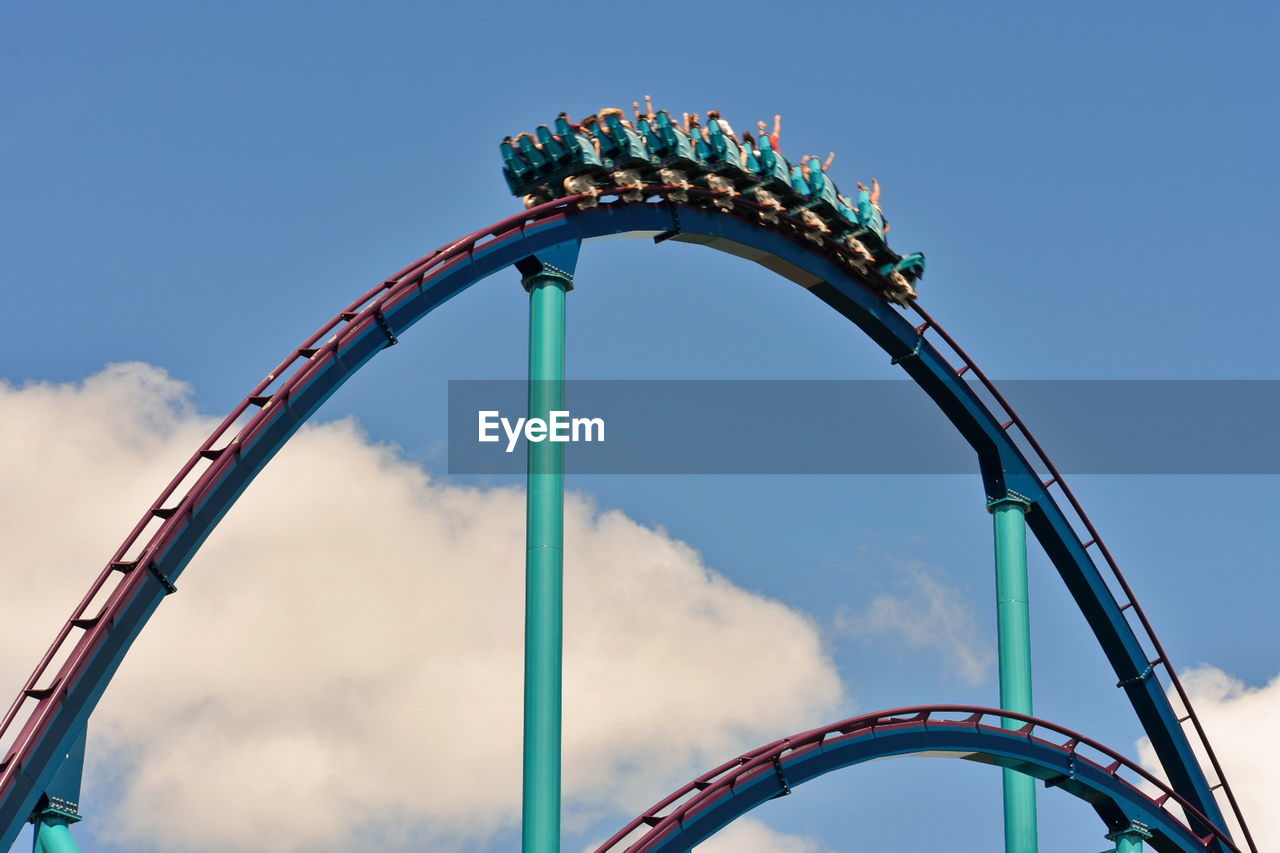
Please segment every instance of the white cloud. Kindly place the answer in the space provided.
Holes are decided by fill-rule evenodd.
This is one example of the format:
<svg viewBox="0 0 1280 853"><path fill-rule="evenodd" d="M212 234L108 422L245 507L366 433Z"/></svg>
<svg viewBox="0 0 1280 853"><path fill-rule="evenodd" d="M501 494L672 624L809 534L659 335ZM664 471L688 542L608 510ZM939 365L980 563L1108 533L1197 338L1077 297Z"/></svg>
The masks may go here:
<svg viewBox="0 0 1280 853"><path fill-rule="evenodd" d="M830 853L829 848L816 839L803 835L782 833L751 817L742 817L729 824L705 842L692 849L698 853ZM593 853L603 842L603 838L583 848L582 853ZM625 843L631 843L636 836L626 838Z"/></svg>
<svg viewBox="0 0 1280 853"><path fill-rule="evenodd" d="M1275 763L1280 750L1280 675L1261 687L1251 687L1239 679L1211 665L1203 665L1183 672L1181 678L1249 824L1251 832L1260 849L1280 849L1280 812L1274 807L1280 788L1280 767ZM1146 767L1159 768L1159 763L1148 741L1139 741L1140 760ZM1222 806L1225 814L1229 811L1224 799ZM1202 757L1203 766L1211 767Z"/></svg>
<svg viewBox="0 0 1280 853"><path fill-rule="evenodd" d="M129 655L91 723L85 830L128 850L144 850L157 839L180 853L249 849L271 852L353 850L374 836L388 849L470 849L516 821L518 812L523 572L523 495L519 489L474 490L435 482L389 447L372 444L350 420L304 430L282 451L207 542ZM635 813L693 774L750 745L845 714L843 688L813 622L794 610L741 589L705 566L692 548L614 511L598 511L582 496L571 496L566 510L566 789L572 819ZM17 687L70 607L162 486L213 425L193 412L186 387L152 366L116 365L76 385L0 386L0 535L7 557L0 569L0 686Z"/></svg>
<svg viewBox="0 0 1280 853"><path fill-rule="evenodd" d="M919 565L905 565L895 571L908 588L904 596L882 595L874 599L865 611L859 612L848 607L842 608L837 617L837 629L854 636L867 636L887 633L899 636L912 649L937 651L951 664L954 672L966 683L976 685L984 682L995 658L990 643L979 628L976 614L959 589L949 585Z"/></svg>
<svg viewBox="0 0 1280 853"><path fill-rule="evenodd" d="M697 853L826 853L829 849L816 840L806 836L781 833L754 819L744 818L734 822L706 842L694 848Z"/></svg>

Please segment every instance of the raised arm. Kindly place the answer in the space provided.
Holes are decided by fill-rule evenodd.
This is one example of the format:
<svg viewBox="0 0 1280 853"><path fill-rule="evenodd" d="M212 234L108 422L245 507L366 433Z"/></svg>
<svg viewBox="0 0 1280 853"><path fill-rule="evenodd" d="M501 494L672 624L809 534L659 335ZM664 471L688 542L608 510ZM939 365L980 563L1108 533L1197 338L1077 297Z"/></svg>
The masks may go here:
<svg viewBox="0 0 1280 853"><path fill-rule="evenodd" d="M872 186L870 198L873 204L878 204L881 196L881 188L876 178L872 178Z"/></svg>
<svg viewBox="0 0 1280 853"><path fill-rule="evenodd" d="M830 152L827 158L822 167L822 171L826 172L832 164L835 158L835 152Z"/></svg>

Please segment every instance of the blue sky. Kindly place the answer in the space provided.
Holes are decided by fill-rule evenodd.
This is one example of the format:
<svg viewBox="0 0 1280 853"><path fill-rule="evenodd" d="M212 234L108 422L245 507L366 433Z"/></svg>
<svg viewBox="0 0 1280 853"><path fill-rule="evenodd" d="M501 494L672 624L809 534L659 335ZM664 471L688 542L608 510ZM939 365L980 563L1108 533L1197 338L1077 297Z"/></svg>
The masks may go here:
<svg viewBox="0 0 1280 853"><path fill-rule="evenodd" d="M921 301L995 378L1276 379L1276 212L1275 7L1264 4L840 4L456 4L123 3L9 4L0 14L0 228L0 274L9 324L0 341L0 376L12 384L80 382L114 362L144 361L189 384L199 413L221 416L289 349L368 286L415 257L518 209L502 183L496 142L566 110L577 116L648 95L673 112L719 109L740 129L782 112L787 153L838 153L832 172L841 184L879 177L896 249L929 254ZM689 545L737 586L808 614L848 694L833 717L910 703L997 701L991 667L969 674L937 644L914 647L901 628L849 630L879 599L925 609L940 586L944 611L977 626L975 649L994 646L989 523L978 475L942 477L579 477L569 487ZM831 310L760 268L690 246L611 242L587 247L569 303L569 375L580 378L896 378L887 358ZM1073 482L1182 669L1208 663L1258 689L1277 675L1274 477L1075 477ZM331 399L320 421L355 416L371 441L397 444L401 458L443 478L446 380L522 376L527 305L514 271L484 282L416 328ZM916 849L993 850L999 836L999 775L985 768L902 760L833 776L761 811L764 822L826 851L877 850L916 826ZM1100 652L1043 554L1031 555L1037 712L1133 755L1140 729L1114 689ZM1101 828L1082 804L1042 793L1044 850L1101 848ZM574 825L564 848L577 851L632 816L616 808ZM515 850L510 826L458 850ZM90 801L83 850L130 849L94 833ZM91 574L61 594L67 610Z"/></svg>

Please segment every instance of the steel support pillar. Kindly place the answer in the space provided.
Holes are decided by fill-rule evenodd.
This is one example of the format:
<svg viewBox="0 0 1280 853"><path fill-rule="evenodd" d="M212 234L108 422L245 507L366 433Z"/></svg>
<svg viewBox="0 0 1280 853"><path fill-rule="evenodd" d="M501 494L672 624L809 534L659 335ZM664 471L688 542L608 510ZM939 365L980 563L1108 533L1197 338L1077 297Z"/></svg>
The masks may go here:
<svg viewBox="0 0 1280 853"><path fill-rule="evenodd" d="M78 849L70 833L70 825L81 820L79 804L87 730L82 728L78 736L64 754L63 759L31 818L33 829L33 853L78 853Z"/></svg>
<svg viewBox="0 0 1280 853"><path fill-rule="evenodd" d="M33 846L33 853L80 853L70 833L69 826L75 819L50 811L46 811L34 819Z"/></svg>
<svg viewBox="0 0 1280 853"><path fill-rule="evenodd" d="M1115 842L1115 853L1142 853L1144 840L1152 837L1151 833L1144 824L1134 821L1127 828L1106 836L1107 840Z"/></svg>
<svg viewBox="0 0 1280 853"><path fill-rule="evenodd" d="M994 520L1000 708L1028 715L1032 714L1032 677L1028 597L1026 530L1025 516L1031 504L1025 499L1012 494L987 503ZM1003 769L1004 832L1006 853L1036 853L1038 847L1035 778L1015 770ZM1022 727L1018 721L1004 720L1001 725L1008 730Z"/></svg>
<svg viewBox="0 0 1280 853"><path fill-rule="evenodd" d="M544 441L528 441L523 789L522 851L526 853L560 853L563 591L563 443ZM564 410L565 328L565 304L576 262L578 243L558 245L516 265L524 275L523 285L530 295L529 380L528 418L548 420L551 412Z"/></svg>

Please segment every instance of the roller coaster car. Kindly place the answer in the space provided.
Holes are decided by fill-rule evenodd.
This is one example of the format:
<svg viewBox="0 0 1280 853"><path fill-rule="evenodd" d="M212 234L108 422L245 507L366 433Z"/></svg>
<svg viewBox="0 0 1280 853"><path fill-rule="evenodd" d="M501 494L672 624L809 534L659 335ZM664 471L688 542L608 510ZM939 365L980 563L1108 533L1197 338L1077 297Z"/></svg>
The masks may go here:
<svg viewBox="0 0 1280 853"><path fill-rule="evenodd" d="M559 116L555 122L557 134L561 142L570 152L576 162L581 164L585 167L594 167L603 168L604 165L596 149L594 138L586 131L575 131L565 118Z"/></svg>
<svg viewBox="0 0 1280 853"><path fill-rule="evenodd" d="M837 229L840 233L855 232L862 228L856 209L849 206L845 203L844 197L837 192L837 205L836 218L838 225Z"/></svg>
<svg viewBox="0 0 1280 853"><path fill-rule="evenodd" d="M787 161L774 149L768 135L763 135L759 141L759 154L758 161L759 167L756 174L759 181L759 186L773 193L788 194L792 192L792 187L790 179L790 167Z"/></svg>
<svg viewBox="0 0 1280 853"><path fill-rule="evenodd" d="M569 164L572 158L568 148L560 143L546 125L541 125L535 130L538 148L550 164L551 168L558 168Z"/></svg>
<svg viewBox="0 0 1280 853"><path fill-rule="evenodd" d="M798 199L807 200L810 194L810 189L803 177L802 168L798 165L791 165L790 164L789 177L789 183L791 194Z"/></svg>
<svg viewBox="0 0 1280 853"><path fill-rule="evenodd" d="M504 141L500 146L504 162L504 176L513 194L520 196L544 192L543 187L549 188L554 196L562 195L561 186L564 179L574 176L593 176L604 171L604 165L590 136L583 133L574 133L566 122L557 120L558 137L544 125L536 130L540 148L526 135L519 139L517 148Z"/></svg>
<svg viewBox="0 0 1280 853"><path fill-rule="evenodd" d="M858 254L868 253L878 266L896 263L900 257L890 249L884 237L882 219L868 202L855 209L846 204L842 195L835 189L835 212L825 215L832 229L832 236ZM870 222L863 217L871 216Z"/></svg>
<svg viewBox="0 0 1280 853"><path fill-rule="evenodd" d="M672 122L669 115L664 111L658 113L653 123L649 125L647 136L648 148L657 163L673 168L691 172L702 172L705 168L696 156L692 140Z"/></svg>
<svg viewBox="0 0 1280 853"><path fill-rule="evenodd" d="M808 162L809 170L808 186L809 194L808 200L800 206L812 210L825 219L839 223L839 194L833 181L828 178L817 157L811 157ZM803 169L800 177L803 181Z"/></svg>
<svg viewBox="0 0 1280 853"><path fill-rule="evenodd" d="M909 282L914 282L922 278L925 270L925 257L923 253L915 253L900 258L894 262L883 265L879 270L882 275L891 278L894 273L900 274Z"/></svg>
<svg viewBox="0 0 1280 853"><path fill-rule="evenodd" d="M790 181L790 167L786 160L774 150L767 135L760 138L758 154L750 148L747 149L747 171L750 177L748 181L742 188L743 193L754 197L757 201L789 207L799 203L801 199L795 194Z"/></svg>
<svg viewBox="0 0 1280 853"><path fill-rule="evenodd" d="M504 164L504 176L512 193L516 195L524 195L540 182L538 165L545 165L545 159L533 146L533 159L522 157L517 146L526 142L527 138L523 138L515 145L505 140L499 145Z"/></svg>
<svg viewBox="0 0 1280 853"><path fill-rule="evenodd" d="M886 243L885 230L885 221L882 213L876 205L867 198L865 192L860 192L858 204L858 217L864 228L873 234L882 243Z"/></svg>
<svg viewBox="0 0 1280 853"><path fill-rule="evenodd" d="M736 140L724 133L718 121L712 120L708 126L707 140L704 151L704 160L712 171L730 176L741 186L749 186L753 176L743 168L741 150Z"/></svg>
<svg viewBox="0 0 1280 853"><path fill-rule="evenodd" d="M596 135L600 143L603 156L612 161L614 168L623 169L652 165L653 159L643 138L634 130L625 126L617 114L611 114L602 119L602 125Z"/></svg>
<svg viewBox="0 0 1280 853"><path fill-rule="evenodd" d="M887 299L905 307L918 296L913 283L923 275L924 267L924 254L915 253L879 267L878 272L887 279L888 285L883 292Z"/></svg>
<svg viewBox="0 0 1280 853"><path fill-rule="evenodd" d="M594 177L607 169L607 164L599 152L595 137L585 130L575 131L564 118L557 118L556 125L558 137L569 152L570 158L568 165L576 176L584 174Z"/></svg>
<svg viewBox="0 0 1280 853"><path fill-rule="evenodd" d="M877 264L884 265L892 265L898 262L899 256L890 249L882 236L865 227L861 227L844 235L846 239L852 238L857 240L871 253Z"/></svg>

